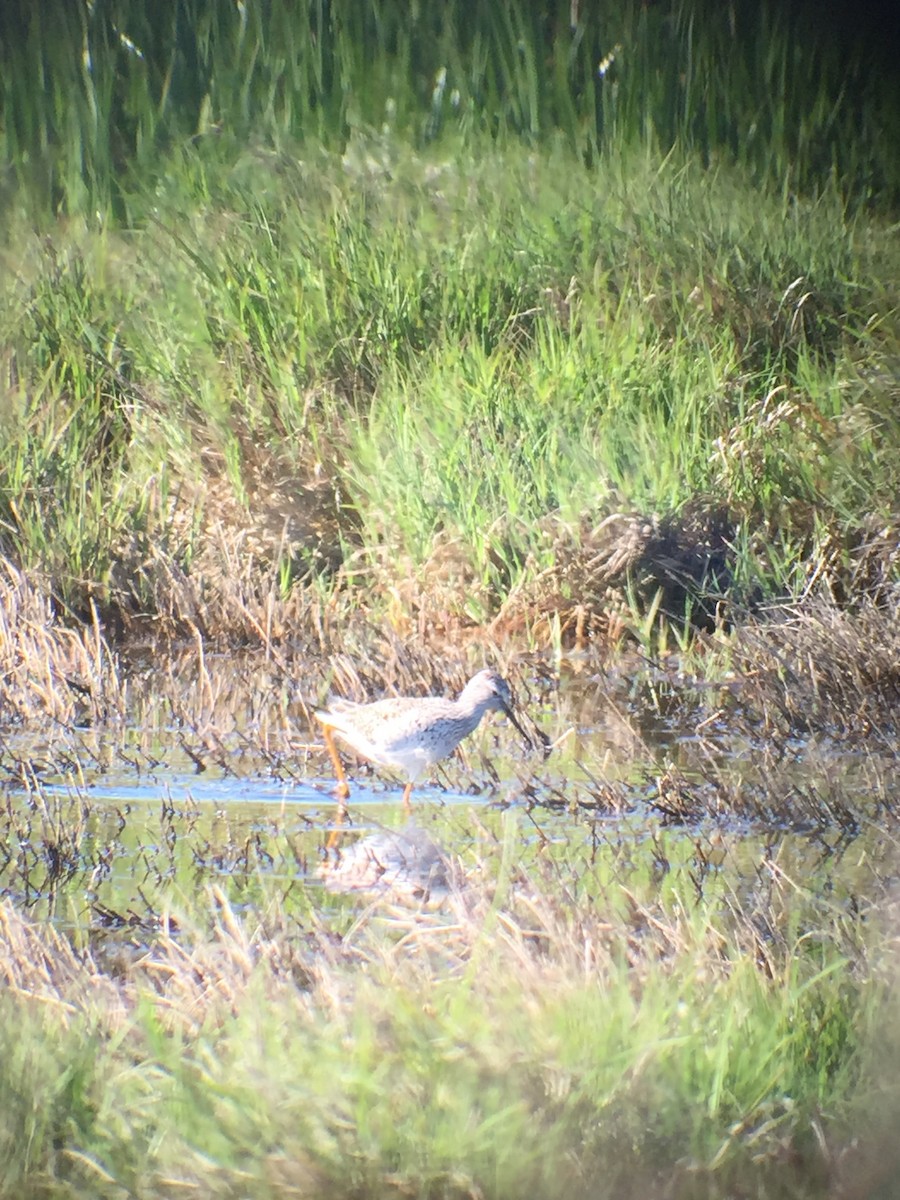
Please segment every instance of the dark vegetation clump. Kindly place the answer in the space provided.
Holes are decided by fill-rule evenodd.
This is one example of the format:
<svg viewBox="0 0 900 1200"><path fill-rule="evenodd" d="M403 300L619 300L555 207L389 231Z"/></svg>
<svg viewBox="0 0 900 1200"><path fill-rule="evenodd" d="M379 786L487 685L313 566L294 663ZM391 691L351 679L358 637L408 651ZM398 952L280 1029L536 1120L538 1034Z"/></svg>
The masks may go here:
<svg viewBox="0 0 900 1200"><path fill-rule="evenodd" d="M740 701L768 727L801 735L811 733L895 745L900 721L900 592L880 604L865 602L849 611L822 600L776 611L769 619L742 626L734 641L735 662L741 673Z"/></svg>

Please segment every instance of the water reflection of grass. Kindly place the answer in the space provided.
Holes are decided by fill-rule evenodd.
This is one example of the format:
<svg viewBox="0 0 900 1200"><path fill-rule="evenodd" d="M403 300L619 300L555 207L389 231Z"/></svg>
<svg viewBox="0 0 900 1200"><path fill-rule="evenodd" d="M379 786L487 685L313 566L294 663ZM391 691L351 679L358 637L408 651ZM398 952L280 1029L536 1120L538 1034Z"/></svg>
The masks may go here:
<svg viewBox="0 0 900 1200"><path fill-rule="evenodd" d="M522 815L482 814L460 854L466 887L442 906L420 911L384 900L367 909L304 886L298 860L323 839L286 821L133 810L116 836L112 820L95 822L96 845L129 860L132 884L113 866L119 908L99 904L68 937L7 901L2 908L4 1181L10 1195L35 1176L65 1178L74 1195L173 1194L192 1186L209 1194L282 1195L375 1193L537 1195L726 1195L738 1185L749 1195L817 1196L873 1166L876 1147L851 1144L851 1131L878 1128L879 1113L896 1104L894 960L883 939L894 912L869 837L842 859L816 856L791 836L746 839L570 823L555 843ZM84 880L77 872L57 882L56 909L63 918L85 900ZM455 812L428 830L461 843L467 819Z"/></svg>

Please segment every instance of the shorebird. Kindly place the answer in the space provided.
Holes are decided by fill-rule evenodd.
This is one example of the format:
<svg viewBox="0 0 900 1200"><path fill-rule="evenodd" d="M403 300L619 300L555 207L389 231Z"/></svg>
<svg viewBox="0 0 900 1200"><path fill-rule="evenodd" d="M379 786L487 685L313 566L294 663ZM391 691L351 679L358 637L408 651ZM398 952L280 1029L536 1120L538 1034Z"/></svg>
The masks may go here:
<svg viewBox="0 0 900 1200"><path fill-rule="evenodd" d="M514 715L510 690L505 680L492 670L482 670L470 679L456 701L440 697L415 697L389 698L366 704L338 700L327 710L314 714L323 726L326 747L333 762L338 782L336 792L341 801L349 797L349 787L334 740L336 734L362 757L379 766L397 769L408 777L403 794L403 807L410 808L410 796L414 782L432 764L452 753L461 740L474 731L487 710L502 711L529 745L534 744Z"/></svg>

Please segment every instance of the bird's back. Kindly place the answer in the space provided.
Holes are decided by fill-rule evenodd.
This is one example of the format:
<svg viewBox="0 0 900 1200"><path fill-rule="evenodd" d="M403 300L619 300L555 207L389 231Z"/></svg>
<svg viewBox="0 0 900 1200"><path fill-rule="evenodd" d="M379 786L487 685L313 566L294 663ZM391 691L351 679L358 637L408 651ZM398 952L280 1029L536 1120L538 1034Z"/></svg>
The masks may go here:
<svg viewBox="0 0 900 1200"><path fill-rule="evenodd" d="M412 780L434 762L451 752L456 743L447 741L447 722L452 721L454 709L453 702L434 697L419 698L389 698L363 705L338 700L329 710L316 713L319 720L338 734L357 752L377 764L402 769Z"/></svg>

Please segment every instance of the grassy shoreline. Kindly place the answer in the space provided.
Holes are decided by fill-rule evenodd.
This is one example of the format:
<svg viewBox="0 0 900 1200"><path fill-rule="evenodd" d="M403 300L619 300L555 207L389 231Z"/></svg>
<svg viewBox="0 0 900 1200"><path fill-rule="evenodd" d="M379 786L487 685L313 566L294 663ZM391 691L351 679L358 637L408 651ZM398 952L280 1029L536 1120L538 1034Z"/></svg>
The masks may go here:
<svg viewBox="0 0 900 1200"><path fill-rule="evenodd" d="M329 898L317 876L330 824L329 779L303 742L306 712L330 684L352 694L444 687L426 674L463 679L476 643L446 659L396 639L392 664L362 649L312 659L300 645L286 657L205 653L200 643L149 663L119 661L99 630L55 636L51 610L22 580L2 632L4 758L0 930L4 1047L0 1194L14 1196L223 1195L547 1195L675 1197L825 1197L889 1194L898 1170L889 1132L898 1108L896 978L896 613L810 610L721 639L718 684L696 650L671 671L608 660L600 650L571 660L587 677L582 694L549 663L513 654L503 667L549 735L614 714L622 726L613 773L607 745L578 738L544 763L522 760L499 722L441 776L452 789L473 789L473 806L421 807L418 822L459 861L457 887L442 903L367 893ZM193 780L221 776L314 785L318 802L252 805L193 799ZM664 709L675 728L666 748L641 737L644 722ZM141 783L145 799L116 799L115 779ZM370 814L357 808L347 850L368 830Z"/></svg>

